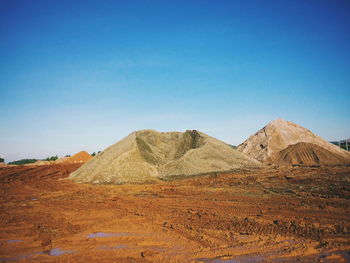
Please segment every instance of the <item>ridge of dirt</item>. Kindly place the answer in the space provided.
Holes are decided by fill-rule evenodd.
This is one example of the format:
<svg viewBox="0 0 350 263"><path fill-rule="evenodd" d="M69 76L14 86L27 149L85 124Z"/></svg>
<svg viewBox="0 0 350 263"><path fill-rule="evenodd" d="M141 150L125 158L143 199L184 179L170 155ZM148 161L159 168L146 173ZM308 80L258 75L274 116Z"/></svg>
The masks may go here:
<svg viewBox="0 0 350 263"><path fill-rule="evenodd" d="M56 164L61 163L62 163L68 159L70 157L65 156L63 157L58 158L55 162Z"/></svg>
<svg viewBox="0 0 350 263"><path fill-rule="evenodd" d="M316 135L307 129L299 125L292 122L281 119L278 119L271 122L246 140L236 148L238 150L262 162L269 163L271 160L273 155L285 149L289 146L302 142L315 144L336 155L341 157L340 162L345 158L350 160L350 153L328 142L319 136Z"/></svg>
<svg viewBox="0 0 350 263"><path fill-rule="evenodd" d="M87 162L92 159L93 159L93 155L92 157L88 152L84 151L81 151L62 161L62 163L83 163Z"/></svg>
<svg viewBox="0 0 350 263"><path fill-rule="evenodd" d="M288 146L287 148L271 156L271 160L273 164L280 165L302 165L306 166L321 165L343 165L350 164L350 159L345 158L337 153L331 152L326 149L315 144L309 143L301 142L296 144Z"/></svg>
<svg viewBox="0 0 350 263"><path fill-rule="evenodd" d="M225 143L195 130L183 132L159 132L152 130L135 131L125 138L101 152L92 160L70 175L74 181L83 183L106 184L138 183L149 182L154 182L160 179L167 179L173 177L185 176L190 176L214 172L220 172L245 168L260 167L263 165L257 161L234 149Z"/></svg>

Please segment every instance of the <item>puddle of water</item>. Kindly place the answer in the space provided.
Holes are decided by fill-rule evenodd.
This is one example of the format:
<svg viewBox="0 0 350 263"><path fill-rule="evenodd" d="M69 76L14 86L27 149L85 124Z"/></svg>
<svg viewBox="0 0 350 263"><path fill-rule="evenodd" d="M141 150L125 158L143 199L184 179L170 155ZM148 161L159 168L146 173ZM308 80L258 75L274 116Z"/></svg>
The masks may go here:
<svg viewBox="0 0 350 263"><path fill-rule="evenodd" d="M110 233L106 232L95 232L87 235L88 238L105 237L122 236L126 236L131 234L129 233L114 233L108 232Z"/></svg>
<svg viewBox="0 0 350 263"><path fill-rule="evenodd" d="M43 254L46 254L52 256L59 256L64 254L75 253L75 251L63 250L62 250L59 248L56 248L52 249L48 251L43 252Z"/></svg>
<svg viewBox="0 0 350 263"><path fill-rule="evenodd" d="M198 259L198 261L206 263L255 263L262 262L264 259L264 257L258 256L253 256L251 257L231 259L227 259L213 258L215 259L208 258L204 258Z"/></svg>
<svg viewBox="0 0 350 263"><path fill-rule="evenodd" d="M129 247L126 245L116 245L114 246L102 246L97 249L106 250L121 249Z"/></svg>
<svg viewBox="0 0 350 263"><path fill-rule="evenodd" d="M62 250L59 248L55 248L48 251L31 253L32 254L27 254L17 255L16 257L8 258L0 258L0 262L8 262L17 261L30 258L39 255L44 255L44 254L52 256L59 256L65 254L71 253L75 253L75 251L68 251Z"/></svg>
<svg viewBox="0 0 350 263"><path fill-rule="evenodd" d="M225 259L214 259L206 258L202 258L197 260L200 262L209 263L240 263L242 262L234 259L223 260Z"/></svg>
<svg viewBox="0 0 350 263"><path fill-rule="evenodd" d="M324 253L326 254L321 254L319 257L319 259L324 259L325 261L323 262L327 262L328 258L329 257L333 255L338 255L342 257L345 261L343 262L350 262L350 251L333 251L335 252Z"/></svg>
<svg viewBox="0 0 350 263"><path fill-rule="evenodd" d="M7 240L7 243L12 243L23 242L23 240L15 239L13 240Z"/></svg>
<svg viewBox="0 0 350 263"><path fill-rule="evenodd" d="M31 198L31 200L35 201L39 200L36 198Z"/></svg>

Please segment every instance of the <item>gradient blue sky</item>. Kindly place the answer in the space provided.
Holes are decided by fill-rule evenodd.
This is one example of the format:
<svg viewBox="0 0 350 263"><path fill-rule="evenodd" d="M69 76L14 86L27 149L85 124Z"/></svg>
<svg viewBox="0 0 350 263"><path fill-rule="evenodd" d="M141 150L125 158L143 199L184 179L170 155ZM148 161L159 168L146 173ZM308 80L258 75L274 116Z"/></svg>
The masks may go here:
<svg viewBox="0 0 350 263"><path fill-rule="evenodd" d="M0 0L0 155L8 161L23 158L42 158L52 155L73 154L83 149L91 152L103 149L137 129L154 129L162 131L197 129L232 144L238 144L270 121L279 117L296 122L328 140L350 137L350 0L240 1L206 0L120 1L37 1Z"/></svg>

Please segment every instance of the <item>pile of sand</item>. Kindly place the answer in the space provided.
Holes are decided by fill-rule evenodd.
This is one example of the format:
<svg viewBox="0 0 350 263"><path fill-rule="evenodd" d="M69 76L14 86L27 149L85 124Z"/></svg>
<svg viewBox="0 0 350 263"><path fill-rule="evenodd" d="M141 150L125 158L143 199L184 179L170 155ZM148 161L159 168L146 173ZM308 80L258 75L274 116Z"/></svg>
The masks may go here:
<svg viewBox="0 0 350 263"><path fill-rule="evenodd" d="M65 157L61 157L56 160L55 163L63 163L70 157L63 156Z"/></svg>
<svg viewBox="0 0 350 263"><path fill-rule="evenodd" d="M88 153L85 151L80 151L72 156L58 162L61 163L83 163L87 162L92 159L93 159L93 156L92 156Z"/></svg>
<svg viewBox="0 0 350 263"><path fill-rule="evenodd" d="M307 156L305 160L296 156L308 152L309 154L312 152L317 153L315 158L318 156L323 156L318 162L319 164L324 162L325 164L334 163L334 158L339 159L338 163L344 163L344 160L350 160L350 153L328 142L301 126L291 122L281 119L277 119L266 126L250 137L244 142L237 147L238 150L262 162L284 163L288 159L293 160L293 162L299 158L300 160L310 162ZM309 143L313 145L303 145L302 147L299 145L286 149L290 146L302 142ZM283 160L277 160L279 156ZM286 154L290 156L287 159ZM313 144L317 146L317 150ZM326 152L331 154L327 155Z"/></svg>
<svg viewBox="0 0 350 263"><path fill-rule="evenodd" d="M339 155L315 144L309 143L301 142L296 144L288 146L287 148L272 155L271 158L271 162L280 166L298 165L307 166L330 165L337 165L348 164L350 163L350 159L347 159Z"/></svg>
<svg viewBox="0 0 350 263"><path fill-rule="evenodd" d="M43 160L39 160L33 163L27 164L25 165L38 165L36 166L45 165L49 165L54 164L54 161L47 161Z"/></svg>
<svg viewBox="0 0 350 263"><path fill-rule="evenodd" d="M137 183L142 182L153 181L157 178L168 178L176 176L186 176L203 174L214 172L228 171L234 169L258 167L262 165L257 161L243 154L226 144L203 133L197 131L175 132L159 132L152 130L143 130L132 133L128 136L100 153L92 160L81 167L69 176L77 182L87 183L104 184Z"/></svg>

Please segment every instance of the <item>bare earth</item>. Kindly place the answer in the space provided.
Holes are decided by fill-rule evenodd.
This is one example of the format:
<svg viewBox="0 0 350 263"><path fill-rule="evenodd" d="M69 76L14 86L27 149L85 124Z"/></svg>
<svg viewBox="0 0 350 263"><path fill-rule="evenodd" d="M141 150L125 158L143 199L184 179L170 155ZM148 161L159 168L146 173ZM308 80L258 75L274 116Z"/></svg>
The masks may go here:
<svg viewBox="0 0 350 263"><path fill-rule="evenodd" d="M277 169L267 168L228 174L214 174L182 180L171 181L142 185L100 185L78 184L68 180L59 180L78 168L82 164L56 164L54 165L7 167L0 168L1 211L0 216L0 262L210 262L350 262L350 167L302 168Z"/></svg>
<svg viewBox="0 0 350 263"><path fill-rule="evenodd" d="M285 149L274 154L271 157L272 162L276 165L281 166L291 166L296 165L309 166L332 165L338 165L340 164L345 165L350 164L350 159L342 156L336 153L328 151L328 150L315 144L302 142L289 146Z"/></svg>
<svg viewBox="0 0 350 263"><path fill-rule="evenodd" d="M79 183L108 184L138 183L157 182L163 179L167 179L175 177L186 177L205 173L216 172L230 171L234 169L262 167L261 163L234 149L230 146L223 142L198 131L194 130L188 130L185 132L158 132L154 130L142 130L131 133L123 139L112 145L97 155L83 166L70 175L70 178Z"/></svg>
<svg viewBox="0 0 350 263"><path fill-rule="evenodd" d="M350 164L350 152L341 149L337 146L330 143L313 133L309 130L295 123L281 119L276 119L268 124L237 147L238 150L264 163L271 163L270 157L277 154L281 151L285 150L288 146L294 145L301 142L315 145L325 149L325 151L332 153L331 159L335 158L335 155L341 158L340 163L343 163L344 159ZM328 164L327 156L322 160L325 160Z"/></svg>

